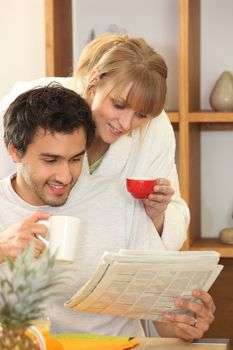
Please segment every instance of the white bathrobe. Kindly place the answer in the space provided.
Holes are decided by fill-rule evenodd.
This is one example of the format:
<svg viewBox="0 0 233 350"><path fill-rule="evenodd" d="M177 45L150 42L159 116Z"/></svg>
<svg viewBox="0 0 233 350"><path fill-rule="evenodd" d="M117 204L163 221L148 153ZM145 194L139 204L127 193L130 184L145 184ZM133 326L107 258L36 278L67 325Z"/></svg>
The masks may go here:
<svg viewBox="0 0 233 350"><path fill-rule="evenodd" d="M167 250L179 250L186 238L187 229L189 222L189 210L186 204L180 196L179 186L176 166L175 163L175 140L173 128L166 113L162 112L159 116L150 121L148 125L134 130L130 136L123 136L110 146L101 163L92 175L89 174L89 170L87 156L84 162L83 173L92 177L107 176L117 179L122 182L125 187L125 177L136 176L144 176L156 178L162 177L171 180L171 185L175 191L171 202L166 209L164 227L162 234L162 241ZM59 82L64 86L73 90L73 78L58 78L50 77L33 81L16 83L12 90L0 103L0 172L0 178L7 176L11 172L15 170L15 166L6 151L3 140L3 130L2 117L4 112L8 106L20 93L37 86L43 86L53 81ZM141 201L137 200L136 207L139 211L143 205Z"/></svg>

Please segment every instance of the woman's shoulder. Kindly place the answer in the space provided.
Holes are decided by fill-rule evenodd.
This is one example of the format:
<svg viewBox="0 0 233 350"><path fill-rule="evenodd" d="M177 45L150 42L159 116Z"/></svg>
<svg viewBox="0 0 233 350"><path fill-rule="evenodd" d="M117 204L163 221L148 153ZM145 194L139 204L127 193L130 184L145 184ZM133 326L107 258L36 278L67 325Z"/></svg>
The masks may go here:
<svg viewBox="0 0 233 350"><path fill-rule="evenodd" d="M172 137L174 136L174 131L172 125L166 112L162 110L161 114L148 121L148 123L147 123L137 130L137 132L140 136L140 139L153 141L158 142L158 140L167 140Z"/></svg>
<svg viewBox="0 0 233 350"><path fill-rule="evenodd" d="M158 116L153 118L150 122L151 128L155 127L164 128L168 130L170 130L172 127L170 120L166 112L163 110Z"/></svg>
<svg viewBox="0 0 233 350"><path fill-rule="evenodd" d="M71 88L73 84L73 78L71 77L43 77L41 78L29 81L17 81L13 87L12 92L13 94L18 92L19 93L35 87L41 87L45 86L54 82L59 83L63 86L69 88Z"/></svg>
<svg viewBox="0 0 233 350"><path fill-rule="evenodd" d="M37 87L42 87L47 85L53 82L57 82L64 86L64 87L72 89L73 87L73 77L43 77L38 79L27 81L19 81L14 84L10 92L6 95L2 99L0 102L0 112L5 111L5 110L14 99L22 93L30 89Z"/></svg>

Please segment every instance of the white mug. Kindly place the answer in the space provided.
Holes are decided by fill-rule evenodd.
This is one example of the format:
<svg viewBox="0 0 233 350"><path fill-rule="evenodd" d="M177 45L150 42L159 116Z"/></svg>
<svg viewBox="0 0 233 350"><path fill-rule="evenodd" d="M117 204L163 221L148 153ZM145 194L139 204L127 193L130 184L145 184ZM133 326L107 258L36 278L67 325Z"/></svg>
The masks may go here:
<svg viewBox="0 0 233 350"><path fill-rule="evenodd" d="M53 215L47 220L42 220L38 222L45 225L48 227L48 241L42 237L38 235L38 238L42 240L49 248L52 254L56 254L56 260L62 263L72 263L75 258L80 237L81 229L81 220L76 217L61 215Z"/></svg>

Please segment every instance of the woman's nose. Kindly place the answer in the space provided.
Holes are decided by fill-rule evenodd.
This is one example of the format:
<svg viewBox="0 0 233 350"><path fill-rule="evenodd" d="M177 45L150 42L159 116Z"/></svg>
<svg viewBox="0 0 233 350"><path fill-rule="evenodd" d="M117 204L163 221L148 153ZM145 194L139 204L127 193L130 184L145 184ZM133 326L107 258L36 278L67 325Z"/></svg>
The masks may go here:
<svg viewBox="0 0 233 350"><path fill-rule="evenodd" d="M127 112L122 113L122 114L119 119L118 121L120 126L121 127L123 131L129 131L132 127L132 122L134 117L134 113L133 111L129 111L126 113Z"/></svg>

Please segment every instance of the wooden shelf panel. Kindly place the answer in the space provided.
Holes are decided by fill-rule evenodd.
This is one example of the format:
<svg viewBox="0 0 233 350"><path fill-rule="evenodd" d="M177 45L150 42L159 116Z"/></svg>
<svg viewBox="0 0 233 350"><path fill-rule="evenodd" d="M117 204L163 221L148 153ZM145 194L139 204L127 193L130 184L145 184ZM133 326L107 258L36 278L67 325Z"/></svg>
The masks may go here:
<svg viewBox="0 0 233 350"><path fill-rule="evenodd" d="M167 112L169 118L172 124L173 123L178 123L179 121L179 114L178 112L174 112L171 111Z"/></svg>
<svg viewBox="0 0 233 350"><path fill-rule="evenodd" d="M203 238L199 240L192 243L191 247L190 245L190 250L214 250L220 253L222 258L233 258L233 245L224 244L220 242L218 238Z"/></svg>
<svg viewBox="0 0 233 350"><path fill-rule="evenodd" d="M199 123L226 123L233 122L233 112L219 112L205 111L201 111L199 112L192 112L188 114L189 121L190 123L194 123L198 122Z"/></svg>
<svg viewBox="0 0 233 350"><path fill-rule="evenodd" d="M52 76L63 77L69 76L72 72L73 51L72 26L72 0L44 0L45 16L45 29L46 51L46 76Z"/></svg>

